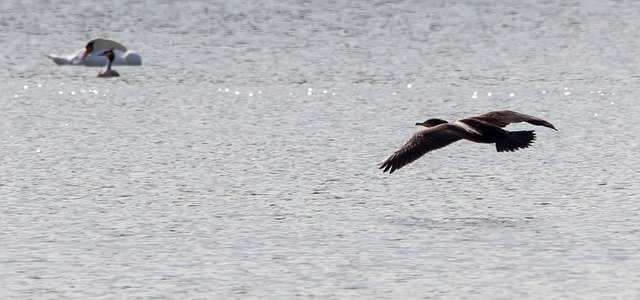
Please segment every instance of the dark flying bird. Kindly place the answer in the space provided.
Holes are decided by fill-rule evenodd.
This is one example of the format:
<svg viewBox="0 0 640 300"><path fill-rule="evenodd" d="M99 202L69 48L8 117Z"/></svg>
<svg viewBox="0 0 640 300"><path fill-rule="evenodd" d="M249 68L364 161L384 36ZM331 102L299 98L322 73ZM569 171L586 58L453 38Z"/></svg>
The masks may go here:
<svg viewBox="0 0 640 300"><path fill-rule="evenodd" d="M459 140L464 139L479 143L495 143L497 152L513 151L529 147L535 139L535 134L533 130L521 131L507 131L502 128L512 123L526 122L533 125L542 126L557 130L552 124L544 120L524 114L507 110L498 110L476 116L455 121L451 123L440 119L431 119L414 125L428 128L416 133L399 149L385 159L380 166L383 171L391 173L416 160L428 152L444 147Z"/></svg>

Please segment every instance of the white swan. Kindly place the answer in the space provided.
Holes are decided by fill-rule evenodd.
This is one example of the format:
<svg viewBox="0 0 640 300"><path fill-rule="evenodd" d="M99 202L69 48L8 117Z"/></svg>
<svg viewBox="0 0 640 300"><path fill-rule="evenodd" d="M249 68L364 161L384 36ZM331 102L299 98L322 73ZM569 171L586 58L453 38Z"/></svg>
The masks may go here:
<svg viewBox="0 0 640 300"><path fill-rule="evenodd" d="M113 65L141 65L142 62L139 54L129 51L121 44L112 40L100 38L94 38L87 43L84 49L79 50L76 54L64 56L50 55L45 55L50 58L58 65L74 65L97 66L106 66L109 60L104 56L100 56L103 52L110 49L114 49L114 56Z"/></svg>

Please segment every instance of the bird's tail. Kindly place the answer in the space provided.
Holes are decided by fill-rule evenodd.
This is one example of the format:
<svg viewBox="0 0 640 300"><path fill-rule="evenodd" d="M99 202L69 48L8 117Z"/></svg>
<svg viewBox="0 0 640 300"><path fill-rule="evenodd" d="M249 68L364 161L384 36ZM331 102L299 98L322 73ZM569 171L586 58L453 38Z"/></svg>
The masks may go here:
<svg viewBox="0 0 640 300"><path fill-rule="evenodd" d="M509 151L511 152L529 147L532 144L536 137L534 131L515 131L511 132L508 132L505 138L496 141L496 150L499 152Z"/></svg>

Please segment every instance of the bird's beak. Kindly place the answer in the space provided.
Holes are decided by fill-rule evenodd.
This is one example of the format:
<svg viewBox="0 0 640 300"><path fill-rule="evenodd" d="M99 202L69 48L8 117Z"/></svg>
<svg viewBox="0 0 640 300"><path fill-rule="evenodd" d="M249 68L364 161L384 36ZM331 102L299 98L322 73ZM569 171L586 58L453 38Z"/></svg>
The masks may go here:
<svg viewBox="0 0 640 300"><path fill-rule="evenodd" d="M422 123L415 123L415 126L421 126L424 124Z"/></svg>

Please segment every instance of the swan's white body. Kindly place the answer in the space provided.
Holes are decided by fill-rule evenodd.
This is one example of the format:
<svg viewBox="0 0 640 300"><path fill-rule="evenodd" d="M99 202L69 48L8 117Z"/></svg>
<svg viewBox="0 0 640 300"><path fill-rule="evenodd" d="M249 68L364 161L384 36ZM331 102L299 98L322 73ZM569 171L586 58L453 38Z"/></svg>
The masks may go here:
<svg viewBox="0 0 640 300"><path fill-rule="evenodd" d="M91 54L83 58L84 50L82 50L74 55L61 56L53 55L46 55L50 58L58 65L73 65L96 66L105 66L109 60L103 56ZM129 52L123 53L115 50L115 57L113 65L122 65L137 66L141 65L141 57L137 53Z"/></svg>
<svg viewBox="0 0 640 300"><path fill-rule="evenodd" d="M114 49L115 59L114 57L113 65L129 65L133 66L142 65L141 57L139 54L129 51L122 45L114 41L100 38L96 38L88 42L86 47L78 51L75 54L66 56L46 55L50 58L58 65L73 65L96 66L103 66L107 65L108 59L104 56L100 56L100 54L109 49Z"/></svg>

